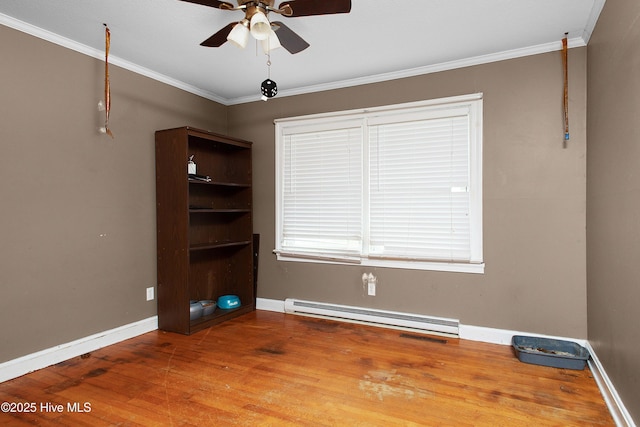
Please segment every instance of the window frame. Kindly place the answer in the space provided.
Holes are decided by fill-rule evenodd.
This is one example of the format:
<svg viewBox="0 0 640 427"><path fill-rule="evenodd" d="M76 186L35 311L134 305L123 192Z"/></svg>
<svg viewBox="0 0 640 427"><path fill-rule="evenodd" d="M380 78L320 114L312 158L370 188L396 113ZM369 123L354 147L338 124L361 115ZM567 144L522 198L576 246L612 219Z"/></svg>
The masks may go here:
<svg viewBox="0 0 640 427"><path fill-rule="evenodd" d="M482 156L483 134L483 93L472 94L363 109L349 110L278 119L274 120L275 126L276 156L275 160L276 190L275 200L276 220L276 239L274 252L278 261L285 261L359 265L369 267L380 267L472 273L484 273L482 202ZM458 108L469 108L469 173L471 257L471 261L442 261L398 259L379 257L357 256L316 252L292 252L282 249L281 245L283 230L283 203L284 135L294 133L298 130L324 129L356 122L363 123L363 139L367 139L368 120L379 121L382 116L384 121L395 116L399 122L406 121L408 117L438 111ZM363 167L363 199L367 194L368 169ZM367 217L368 213L363 211L363 217Z"/></svg>

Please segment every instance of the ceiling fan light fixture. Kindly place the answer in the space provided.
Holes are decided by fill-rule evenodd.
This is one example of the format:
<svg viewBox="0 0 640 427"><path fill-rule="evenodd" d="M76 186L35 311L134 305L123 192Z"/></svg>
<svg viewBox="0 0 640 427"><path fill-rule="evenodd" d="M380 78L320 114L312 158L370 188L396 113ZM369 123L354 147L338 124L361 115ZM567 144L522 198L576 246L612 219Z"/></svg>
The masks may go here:
<svg viewBox="0 0 640 427"><path fill-rule="evenodd" d="M273 29L270 29L269 34L269 36L265 39L261 41L262 46L264 53L268 53L273 50L278 48L281 47L281 44L278 37Z"/></svg>
<svg viewBox="0 0 640 427"><path fill-rule="evenodd" d="M269 38L269 31L272 31L270 24L265 14L261 11L257 11L251 18L250 25L250 31L253 37L258 40L263 40Z"/></svg>
<svg viewBox="0 0 640 427"><path fill-rule="evenodd" d="M247 44L249 36L248 21L245 19L236 24L228 35L227 40L231 42L237 46L241 48L245 48Z"/></svg>

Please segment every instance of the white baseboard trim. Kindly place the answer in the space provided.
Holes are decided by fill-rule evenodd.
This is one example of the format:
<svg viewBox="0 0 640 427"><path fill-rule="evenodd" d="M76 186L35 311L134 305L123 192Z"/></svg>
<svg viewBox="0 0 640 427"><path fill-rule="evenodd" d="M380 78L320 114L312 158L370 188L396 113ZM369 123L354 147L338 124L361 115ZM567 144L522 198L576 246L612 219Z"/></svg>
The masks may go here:
<svg viewBox="0 0 640 427"><path fill-rule="evenodd" d="M562 337L525 333L516 331L466 325L460 324L459 331L459 337L463 339L503 345L511 345L511 340L514 335L518 335L533 336L572 341L584 346L586 342L585 340ZM285 302L280 300L267 299L263 298L257 298L256 304L256 308L261 310L285 313Z"/></svg>
<svg viewBox="0 0 640 427"><path fill-rule="evenodd" d="M263 298L256 298L256 309L261 310L277 312L284 313L285 311L285 305L284 300L280 301L280 300L267 299Z"/></svg>
<svg viewBox="0 0 640 427"><path fill-rule="evenodd" d="M116 343L158 329L158 319L156 315L155 316L89 336L17 358L0 364L0 383L55 364Z"/></svg>
<svg viewBox="0 0 640 427"><path fill-rule="evenodd" d="M600 390L611 414L615 422L617 427L635 427L636 425L617 392L613 384L606 373L594 350L588 341L585 346L590 351L591 358L588 362L589 367Z"/></svg>
<svg viewBox="0 0 640 427"><path fill-rule="evenodd" d="M532 336L571 341L583 346L587 348L591 355L591 360L589 360L589 367L600 390L611 414L615 422L618 427L636 427L635 424L606 373L602 365L597 357L593 348L587 340L537 334L501 329L460 324L459 329L459 335L460 339L470 340L502 345L511 345L512 337L516 335ZM284 301L268 299L258 298L256 304L256 309L285 313L285 305Z"/></svg>
<svg viewBox="0 0 640 427"><path fill-rule="evenodd" d="M582 346L585 346L587 340L540 334L536 334L518 331L476 326L460 324L459 335L461 339L504 345L511 345L513 336L516 335L541 337L545 338L562 340L574 342Z"/></svg>

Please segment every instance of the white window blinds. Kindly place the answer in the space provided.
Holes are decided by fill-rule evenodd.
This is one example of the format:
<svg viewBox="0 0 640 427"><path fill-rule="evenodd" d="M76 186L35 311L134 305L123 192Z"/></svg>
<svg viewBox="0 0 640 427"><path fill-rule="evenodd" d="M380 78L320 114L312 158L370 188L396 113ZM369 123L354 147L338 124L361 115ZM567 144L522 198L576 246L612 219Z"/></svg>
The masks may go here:
<svg viewBox="0 0 640 427"><path fill-rule="evenodd" d="M276 249L279 259L327 262L354 262L374 266L477 272L483 272L482 241L482 97L477 94L467 96L371 109L280 120L276 122Z"/></svg>
<svg viewBox="0 0 640 427"><path fill-rule="evenodd" d="M469 188L469 121L466 112L459 112L463 115L440 118L431 118L405 122L373 125L369 127L370 181L370 236L369 255L376 256L452 261L470 261Z"/></svg>
<svg viewBox="0 0 640 427"><path fill-rule="evenodd" d="M339 129L291 134L284 136L283 204L282 233L281 245L284 250L305 252L359 254L362 246L362 130L360 126Z"/></svg>

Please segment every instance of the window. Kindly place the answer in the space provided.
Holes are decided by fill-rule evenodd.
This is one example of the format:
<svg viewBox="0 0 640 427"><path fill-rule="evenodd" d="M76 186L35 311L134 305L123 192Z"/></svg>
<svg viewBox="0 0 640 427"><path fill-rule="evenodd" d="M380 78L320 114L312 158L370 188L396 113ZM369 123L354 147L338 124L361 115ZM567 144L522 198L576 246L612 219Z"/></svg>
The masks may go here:
<svg viewBox="0 0 640 427"><path fill-rule="evenodd" d="M482 237L482 94L464 96L369 109L276 120L276 252L278 259L317 262L352 263L373 266L483 273Z"/></svg>

